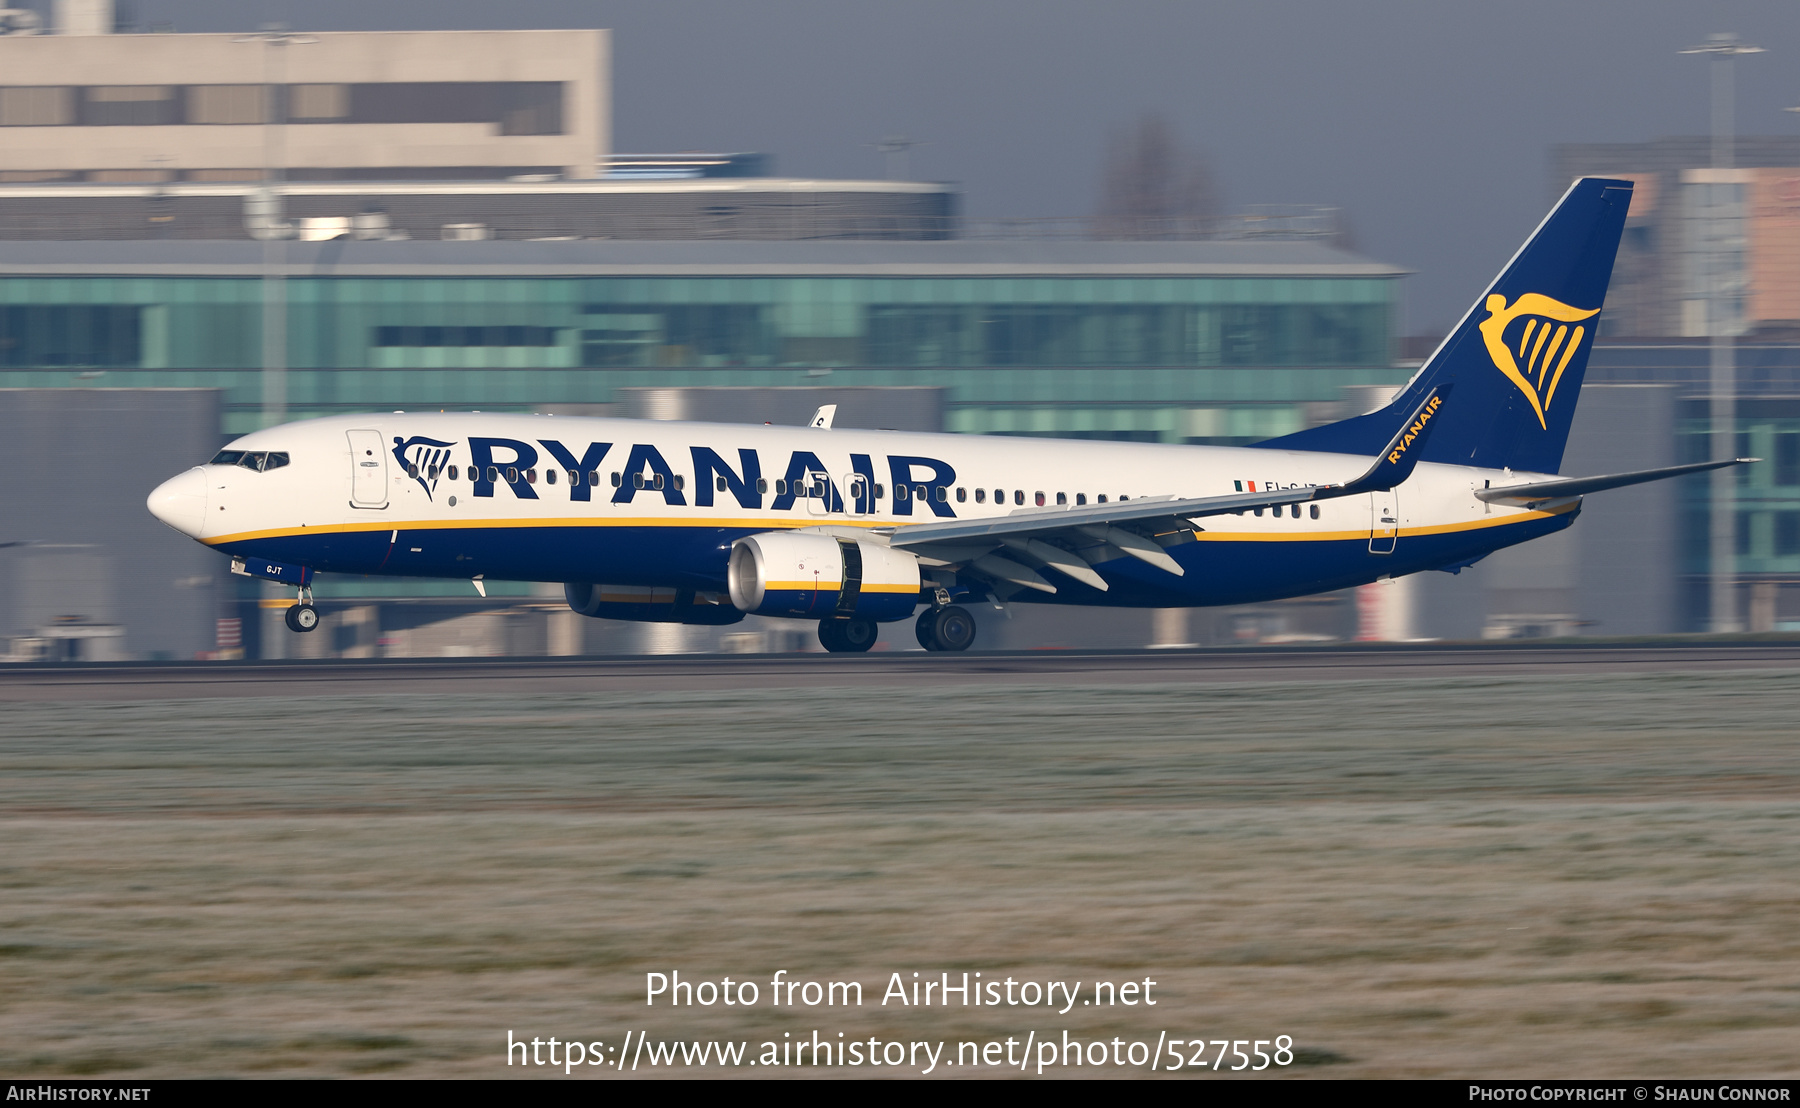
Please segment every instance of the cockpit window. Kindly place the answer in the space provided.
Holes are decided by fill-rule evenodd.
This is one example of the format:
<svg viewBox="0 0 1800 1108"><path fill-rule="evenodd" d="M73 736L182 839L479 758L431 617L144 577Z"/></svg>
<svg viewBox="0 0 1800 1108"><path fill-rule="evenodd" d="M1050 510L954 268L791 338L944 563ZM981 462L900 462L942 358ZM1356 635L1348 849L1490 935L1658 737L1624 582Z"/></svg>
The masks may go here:
<svg viewBox="0 0 1800 1108"><path fill-rule="evenodd" d="M209 463L215 465L237 466L258 472L279 468L290 464L288 452L276 452L221 450Z"/></svg>

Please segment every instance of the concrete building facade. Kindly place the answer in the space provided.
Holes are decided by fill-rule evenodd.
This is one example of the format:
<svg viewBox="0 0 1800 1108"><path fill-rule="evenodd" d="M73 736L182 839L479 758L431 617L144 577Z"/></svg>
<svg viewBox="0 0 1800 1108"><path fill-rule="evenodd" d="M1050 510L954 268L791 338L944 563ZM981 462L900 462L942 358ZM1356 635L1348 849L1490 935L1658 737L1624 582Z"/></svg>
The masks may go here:
<svg viewBox="0 0 1800 1108"><path fill-rule="evenodd" d="M1800 333L1800 136L1743 136L1736 141L1736 169L1711 169L1711 143L1704 137L1666 138L1650 142L1564 144L1552 148L1552 177L1558 194L1574 176L1603 175L1633 179L1636 187L1602 323L1602 335L1617 337L1699 337L1708 334L1707 301L1717 289L1727 302L1723 324L1733 335Z"/></svg>
<svg viewBox="0 0 1800 1108"><path fill-rule="evenodd" d="M0 183L83 181L96 183L261 181L271 167L291 180L500 178L541 174L580 179L597 177L610 149L609 36L603 29L497 31L337 32L274 38L216 34L0 35Z"/></svg>

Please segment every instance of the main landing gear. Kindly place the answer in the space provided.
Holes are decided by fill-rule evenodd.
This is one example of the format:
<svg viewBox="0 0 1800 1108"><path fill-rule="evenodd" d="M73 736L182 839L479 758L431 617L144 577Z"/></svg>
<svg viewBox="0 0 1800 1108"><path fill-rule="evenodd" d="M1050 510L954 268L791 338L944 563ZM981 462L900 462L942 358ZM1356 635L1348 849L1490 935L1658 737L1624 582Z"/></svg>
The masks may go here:
<svg viewBox="0 0 1800 1108"><path fill-rule="evenodd" d="M865 652L871 649L878 637L878 626L874 621L866 618L853 617L820 620L818 634L821 643L828 652Z"/></svg>
<svg viewBox="0 0 1800 1108"><path fill-rule="evenodd" d="M321 618L317 609L312 602L311 588L300 588L296 604L286 609L284 616L286 624L291 631L303 633L313 631L318 627Z"/></svg>
<svg viewBox="0 0 1800 1108"><path fill-rule="evenodd" d="M976 636L976 624L971 614L961 606L949 605L929 608L918 617L915 627L918 642L928 651L961 651L969 648Z"/></svg>

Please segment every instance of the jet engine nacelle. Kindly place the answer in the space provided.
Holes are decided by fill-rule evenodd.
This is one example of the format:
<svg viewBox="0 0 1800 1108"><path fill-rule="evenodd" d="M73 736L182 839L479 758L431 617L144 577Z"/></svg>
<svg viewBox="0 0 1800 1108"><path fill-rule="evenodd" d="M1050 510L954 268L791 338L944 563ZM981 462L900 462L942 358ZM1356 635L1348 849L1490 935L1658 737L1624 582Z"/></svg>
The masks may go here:
<svg viewBox="0 0 1800 1108"><path fill-rule="evenodd" d="M737 609L761 615L821 619L854 615L880 621L907 619L917 607L920 585L919 564L913 555L871 542L811 533L771 532L741 538L732 547L728 575L730 599Z"/></svg>
<svg viewBox="0 0 1800 1108"><path fill-rule="evenodd" d="M733 607L720 594L679 589L580 583L565 583L565 597L570 609L587 616L638 622L677 623L695 625L725 625L740 622L745 614Z"/></svg>

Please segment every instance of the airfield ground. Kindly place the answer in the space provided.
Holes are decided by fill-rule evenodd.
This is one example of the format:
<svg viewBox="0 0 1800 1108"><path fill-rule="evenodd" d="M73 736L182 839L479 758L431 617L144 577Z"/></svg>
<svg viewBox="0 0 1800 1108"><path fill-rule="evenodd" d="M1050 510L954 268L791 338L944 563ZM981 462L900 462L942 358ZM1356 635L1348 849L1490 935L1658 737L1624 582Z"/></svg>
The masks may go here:
<svg viewBox="0 0 1800 1108"><path fill-rule="evenodd" d="M949 680L872 678L842 667L756 686L705 680L521 687L497 678L324 684L201 686L0 678L0 1072L10 1076L551 1076L506 1065L505 1037L781 1040L806 1036L956 1041L1054 1036L1295 1040L1301 1059L1285 1076L1795 1076L1800 1053L1800 663L1744 654L1739 665L1669 659L1622 670L1535 663L1488 669L1395 665L1314 681L1279 667L1200 679L1148 654L1122 681L1056 662ZM890 975L949 971L1038 980L1156 980L1156 1007L897 1009L877 1002ZM645 1008L645 973L678 970L687 978L761 981L757 1007ZM771 1008L766 982L780 968L793 977L864 982L864 1007ZM1018 1073L939 1066L938 1076Z"/></svg>

